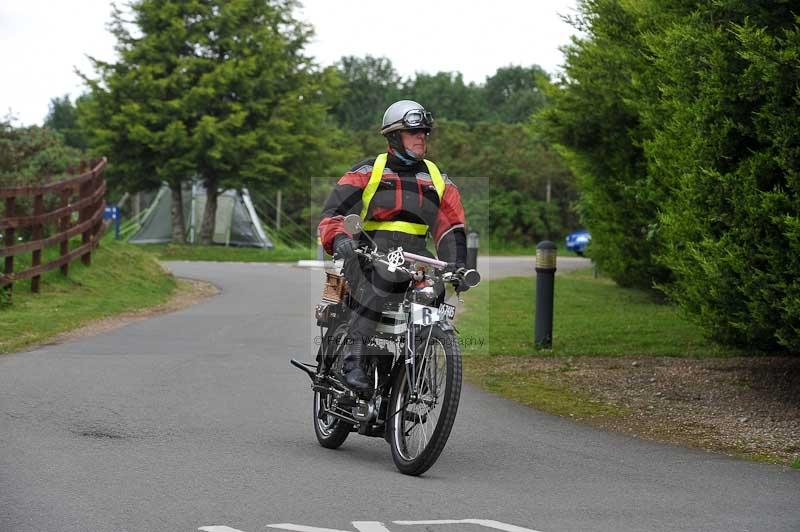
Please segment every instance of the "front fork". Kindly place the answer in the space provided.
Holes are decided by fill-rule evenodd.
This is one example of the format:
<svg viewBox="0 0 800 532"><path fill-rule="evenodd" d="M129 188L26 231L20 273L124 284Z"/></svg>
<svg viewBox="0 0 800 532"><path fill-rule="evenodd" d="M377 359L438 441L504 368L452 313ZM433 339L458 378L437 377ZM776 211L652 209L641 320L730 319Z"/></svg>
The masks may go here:
<svg viewBox="0 0 800 532"><path fill-rule="evenodd" d="M410 398L416 398L416 364L415 357L416 337L410 303L404 301L403 308L407 323L406 332L404 360L406 370L405 372L407 384L407 388L410 392Z"/></svg>
<svg viewBox="0 0 800 532"><path fill-rule="evenodd" d="M403 306L403 310L407 317L406 340L405 344L406 348L405 357L406 375L407 385L410 392L410 400L416 400L419 396L419 385L417 377L417 364L416 349L417 333L423 330L424 327L413 324L413 319L410 303L406 302ZM429 344L433 326L431 324L429 332L425 341L425 346L422 352L424 357Z"/></svg>

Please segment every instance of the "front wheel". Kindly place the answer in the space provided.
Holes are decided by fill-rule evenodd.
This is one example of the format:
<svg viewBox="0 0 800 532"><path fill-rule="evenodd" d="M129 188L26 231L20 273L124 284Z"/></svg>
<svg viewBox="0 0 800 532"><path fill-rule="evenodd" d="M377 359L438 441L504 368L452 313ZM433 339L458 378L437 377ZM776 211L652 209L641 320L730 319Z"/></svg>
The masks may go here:
<svg viewBox="0 0 800 532"><path fill-rule="evenodd" d="M389 439L394 463L400 472L410 475L421 475L435 463L447 442L457 411L460 397L462 373L460 352L455 334L450 331L443 331L437 325L423 330L418 339L416 363L417 394L411 392L406 372L410 365L405 365L395 374L389 406L390 417L388 421Z"/></svg>

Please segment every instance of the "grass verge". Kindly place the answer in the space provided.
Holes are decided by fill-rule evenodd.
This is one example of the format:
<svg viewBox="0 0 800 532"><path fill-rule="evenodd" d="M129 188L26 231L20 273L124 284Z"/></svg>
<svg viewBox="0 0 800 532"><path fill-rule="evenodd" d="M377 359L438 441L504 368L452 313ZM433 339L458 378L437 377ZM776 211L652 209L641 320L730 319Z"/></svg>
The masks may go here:
<svg viewBox="0 0 800 532"><path fill-rule="evenodd" d="M645 292L620 288L607 279L594 279L588 270L561 275L556 279L553 340L553 349L536 350L533 343L535 287L534 278L515 278L490 281L465 294L465 308L458 318L466 379L491 392L553 414L574 418L601 427L645 438L711 450L750 460L782 464L800 470L800 450L796 436L800 431L800 406L796 392L796 380L800 375L800 360L796 356L749 352L723 347L705 339L700 328L685 320L673 306L661 303Z"/></svg>
<svg viewBox="0 0 800 532"><path fill-rule="evenodd" d="M593 277L589 269L557 276L555 283L553 345L552 349L536 351L533 340L534 328L535 278L525 277L501 279L487 282L465 294L466 311L459 316L459 328L469 339L484 340L467 342L464 354L475 355L599 356L668 356L691 357L732 356L741 353L736 350L722 347L704 338L701 329L685 320L673 306L661 304L650 294L638 290L618 288L611 280Z"/></svg>
<svg viewBox="0 0 800 532"><path fill-rule="evenodd" d="M461 333L466 377L486 390L550 413L582 419L619 416L630 412L626 408L595 399L569 385L568 373L572 370L571 357L588 355L618 357L630 355L699 357L706 356L728 356L736 353L705 340L699 328L680 317L674 307L657 303L650 295L640 291L618 288L610 279L597 279L587 270L558 276L555 287L553 349L537 351L534 345L535 278L525 277L501 279L487 282L465 294L466 310L458 317L458 326ZM531 356L563 359L562 363L532 366L524 360Z"/></svg>
<svg viewBox="0 0 800 532"><path fill-rule="evenodd" d="M149 244L137 246L144 251L154 255L160 260L178 260L228 262L293 262L298 260L314 258L316 250L310 247L295 247L277 246L273 249L250 248L240 247L228 247L215 245L209 246L185 244Z"/></svg>
<svg viewBox="0 0 800 532"><path fill-rule="evenodd" d="M464 370L467 380L477 384L487 391L552 414L581 419L588 419L602 417L614 417L628 413L626 408L594 399L589 395L573 389L563 379L563 373L570 371L570 364L565 360L563 365L533 371L519 363L518 357L508 357L500 358L484 356L469 356L464 358Z"/></svg>
<svg viewBox="0 0 800 532"><path fill-rule="evenodd" d="M70 263L69 277L63 277L58 270L46 274L42 277L40 294L31 294L29 282L23 281L15 284L11 303L0 307L0 353L7 353L40 343L94 320L130 311L162 304L169 300L176 289L176 280L160 266L151 254L144 252L135 246L105 238L97 251L92 254L92 265L88 267L82 265L80 261ZM16 270L24 269L24 264L20 261L15 266ZM52 255L42 260L53 258L54 250L46 250Z"/></svg>

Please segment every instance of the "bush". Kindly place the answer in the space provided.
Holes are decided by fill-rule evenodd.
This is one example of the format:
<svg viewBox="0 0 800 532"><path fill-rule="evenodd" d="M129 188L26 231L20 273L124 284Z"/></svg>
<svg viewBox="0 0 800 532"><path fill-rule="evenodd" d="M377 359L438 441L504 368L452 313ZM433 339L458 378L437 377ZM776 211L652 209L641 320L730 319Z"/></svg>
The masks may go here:
<svg viewBox="0 0 800 532"><path fill-rule="evenodd" d="M71 165L76 165L80 162L82 154L79 150L65 145L60 134L51 129L35 126L16 128L9 122L0 122L0 187L8 187L39 184L63 179L71 177L64 173L66 168ZM15 216L31 215L33 211L33 197L18 197L15 204ZM44 199L45 211L55 210L60 204L60 200L56 194L45 194ZM16 232L16 236L26 240L31 237L32 227L24 227ZM3 200L0 204L0 217L5 216L6 205ZM49 236L52 223L44 227L44 236Z"/></svg>
<svg viewBox="0 0 800 532"><path fill-rule="evenodd" d="M61 136L52 129L35 126L23 127L14 127L12 123L0 121L0 186L22 185L38 183L45 178L59 179L65 177L63 173L68 166L79 162L82 154L79 150L65 145Z"/></svg>
<svg viewBox="0 0 800 532"><path fill-rule="evenodd" d="M467 213L470 227L478 230L481 234L489 237L490 241L511 243L524 246L534 245L544 239L560 239L565 231L560 222L558 206L525 195L516 190L507 190L492 185L487 193L480 197L471 196L464 201L464 208Z"/></svg>
<svg viewBox="0 0 800 532"><path fill-rule="evenodd" d="M800 105L797 89L800 84L800 27L785 5L773 1L773 10L729 1L707 5L653 43L663 75L665 123L648 149L654 172L678 177L674 195L664 206L662 218L665 236L669 243L662 256L663 263L677 274L675 283L664 287L665 292L705 326L713 337L727 343L747 345L763 349L800 350Z"/></svg>
<svg viewBox="0 0 800 532"><path fill-rule="evenodd" d="M790 2L647 0L632 3L615 0L585 0L576 24L587 35L568 47L564 80L551 98L555 105L541 116L547 136L562 146L579 178L581 217L592 232L592 253L599 266L621 284L647 287L655 283L718 340L760 349L800 349L800 100L800 30Z"/></svg>
<svg viewBox="0 0 800 532"><path fill-rule="evenodd" d="M580 14L572 23L586 35L565 48L565 72L556 88L549 94L552 105L537 116L537 124L549 140L559 146L577 178L580 195L578 209L582 222L592 233L591 255L600 269L622 286L652 289L654 283L668 283L672 274L655 259L662 245L658 225L659 203L665 188L649 178L644 144L651 133L643 122L639 106L642 101L650 101L657 93L657 80L652 74L651 59L643 52L645 35L658 28L661 18L654 13L643 12L648 2L627 5L617 0L588 0L579 4Z"/></svg>

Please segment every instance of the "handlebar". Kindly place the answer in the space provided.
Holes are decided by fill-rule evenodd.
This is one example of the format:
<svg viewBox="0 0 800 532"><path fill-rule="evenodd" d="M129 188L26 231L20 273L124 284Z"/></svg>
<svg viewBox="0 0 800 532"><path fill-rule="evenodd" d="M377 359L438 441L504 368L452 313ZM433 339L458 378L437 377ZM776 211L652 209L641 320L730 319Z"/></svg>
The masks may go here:
<svg viewBox="0 0 800 532"><path fill-rule="evenodd" d="M440 269L455 269L455 264L446 262L416 254L410 253L404 251L403 255L405 259L429 264L434 266Z"/></svg>
<svg viewBox="0 0 800 532"><path fill-rule="evenodd" d="M431 265L440 270L446 270L441 279L447 282L451 282L458 287L459 286L473 287L479 285L481 278L479 272L473 269L458 269L456 264L443 261L416 254L403 251L403 259ZM375 251L366 251L358 247L355 252L371 261L380 260L388 266L392 264L386 260L384 255ZM413 276L415 272L401 265L398 265L394 267L408 274Z"/></svg>

